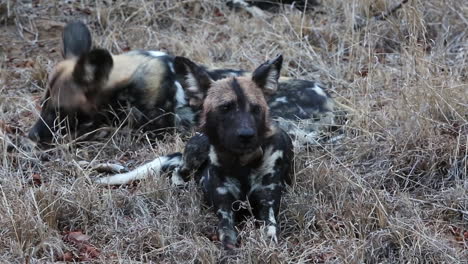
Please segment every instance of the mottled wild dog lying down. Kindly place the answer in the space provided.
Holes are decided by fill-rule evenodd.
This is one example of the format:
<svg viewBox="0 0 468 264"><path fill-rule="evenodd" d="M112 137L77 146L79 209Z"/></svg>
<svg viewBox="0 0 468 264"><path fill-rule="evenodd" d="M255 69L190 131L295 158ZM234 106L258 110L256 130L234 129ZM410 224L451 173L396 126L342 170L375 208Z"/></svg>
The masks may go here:
<svg viewBox="0 0 468 264"><path fill-rule="evenodd" d="M324 89L316 82L294 79L281 78L274 89L264 90L269 109L269 114L275 125L285 131L294 139L294 143L300 146L307 144L314 144L323 138L327 140L336 138L327 138L327 130L338 129L341 116L336 114L334 101ZM119 174L99 179L97 183L115 185L126 184L132 181L146 178L152 174L157 174L163 171L176 169L171 178L172 183L176 185L182 184L187 178L188 172L208 160L208 147L203 148L202 142L207 142L206 135L202 134L191 139L198 144L187 143L185 151L196 154L183 156L179 153L167 156L162 156L147 164L143 165L128 173ZM174 67L177 74L185 76L185 80L180 79L184 88L187 105L196 117L201 115L203 103L207 95L208 89L200 89L200 87L207 87L216 80L222 79L221 74L241 77L248 77L252 75L245 71L224 71L214 74L203 66L195 63L187 58L177 56L174 60ZM205 76L205 78L194 79L195 73L199 76ZM342 136L338 133L337 137Z"/></svg>
<svg viewBox="0 0 468 264"><path fill-rule="evenodd" d="M114 125L124 121L131 127L153 132L166 132L168 128L192 127L197 125L203 97L202 92L189 90L190 84L185 65L190 60L180 57L173 57L160 51L134 51L118 55L112 55L105 49L92 49L91 35L88 28L81 22L71 22L64 28L63 37L64 60L57 64L49 76L49 86L46 91L40 117L30 131L29 138L41 143L53 142L58 133L71 135L72 138L95 130L104 125ZM302 80L280 80L278 91L269 95L268 102L273 117L279 125L297 138L314 144L322 130L332 127L335 123L334 102L321 86L314 82ZM218 80L228 76L248 75L247 71L227 69L208 70L203 66L194 64L202 70L213 80ZM301 120L308 120L298 125Z"/></svg>
<svg viewBox="0 0 468 264"><path fill-rule="evenodd" d="M182 88L176 80L174 72L171 68L171 57L162 52L144 52L136 51L114 56L108 50L93 48L90 32L86 25L81 22L70 22L65 28L63 34L63 50L64 60L57 64L49 76L49 84L43 104L40 118L30 131L29 138L39 142L51 142L56 131L68 132L77 135L88 132L115 118L124 120L128 115L128 121L136 127L142 127L148 130L157 130L162 128L173 127L174 121L173 109L185 103Z"/></svg>
<svg viewBox="0 0 468 264"><path fill-rule="evenodd" d="M197 180L201 186L207 201L214 209L219 219L218 232L219 238L226 248L234 248L237 241L235 223L241 215L238 201L249 201L254 217L265 222L267 227L267 235L277 242L277 218L285 185L291 183L290 172L293 156L292 141L286 132L274 125L270 118L268 106L264 96L267 91L276 91L283 57L279 56L275 59L262 64L253 72L252 76L230 77L214 82L203 69L188 61L186 65L191 79L191 91L197 90L203 93L203 104L200 124L201 134L197 134L188 142L184 155L186 160L199 160L193 164L182 164L181 154L177 153L159 158L146 166L129 173L109 177L97 181L104 184L132 180L152 170L160 171L183 166L185 170L197 170ZM198 159L208 153L208 160Z"/></svg>
<svg viewBox="0 0 468 264"><path fill-rule="evenodd" d="M344 119L344 114L343 110L337 111L335 102L332 98L326 91L321 84L313 81L304 80L280 77L277 89L273 91L267 91L265 95L270 111L271 118L276 122L276 125L283 129L295 139L295 143L299 145L313 144L322 139L327 140L334 134L339 137L339 133L326 133L338 130ZM213 71L208 71L203 65L199 65L187 58L178 56L174 60L174 66L176 71L179 76L186 76L186 79L180 78L181 83L184 88L187 102L197 117L202 106L206 91L196 89L196 82L187 70L188 66L196 71L202 71L209 77L210 81L215 81L228 76L250 76L251 73L244 71L223 70L214 76Z"/></svg>
<svg viewBox="0 0 468 264"><path fill-rule="evenodd" d="M94 130L104 125L112 125L123 120L132 127L155 132L164 132L164 129L182 126L192 126L194 121L194 115L186 104L185 94L174 69L172 56L160 51L133 51L119 55L111 55L109 51L92 47L91 33L85 24L81 22L71 22L65 27L62 38L64 60L58 63L49 75L49 85L47 89L42 108L40 118L30 130L29 137L35 141L42 143L52 142L58 131L75 137ZM237 70L221 70L208 71L215 79L228 74L239 74Z"/></svg>
<svg viewBox="0 0 468 264"><path fill-rule="evenodd" d="M270 117L275 124L294 138L296 144L313 144L322 138L321 133L337 128L340 116L336 114L334 101L321 85L315 82L303 80L284 78L280 78L275 89L266 90L264 94L268 104ZM163 156L130 172L107 177L99 179L97 183L115 185L126 184L132 181L146 178L153 172L165 171L176 168L176 173L172 174L172 183L178 185L185 179L187 168L197 167L193 164L201 164L208 159L208 148L196 147L204 145L199 143L207 140L203 134L192 139L198 138L198 144L186 144L186 151L198 154L180 158L181 154L177 153L173 155ZM241 77L250 77L251 73L240 70L236 71L232 70L209 71L203 66L195 63L188 58L177 56L174 60L174 68L178 75L185 76L185 80L180 78L184 90L188 108L196 117L201 115L203 103L207 95L208 89L200 89L200 87L207 87L216 80L221 80L222 76ZM204 79L194 79L194 71L199 76L205 76Z"/></svg>

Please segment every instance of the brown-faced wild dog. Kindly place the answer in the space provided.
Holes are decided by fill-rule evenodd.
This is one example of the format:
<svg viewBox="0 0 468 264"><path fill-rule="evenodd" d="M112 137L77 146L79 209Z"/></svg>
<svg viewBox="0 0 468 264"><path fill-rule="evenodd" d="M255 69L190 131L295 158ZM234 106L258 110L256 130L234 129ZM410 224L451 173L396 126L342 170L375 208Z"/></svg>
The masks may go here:
<svg viewBox="0 0 468 264"><path fill-rule="evenodd" d="M54 142L60 134L67 134L73 138L95 130L104 125L116 125L123 121L131 127L160 134L170 128L189 128L197 125L203 98L202 92L191 91L185 63L189 59L181 57L174 57L159 51L133 51L119 55L111 55L107 50L92 48L91 33L83 22L70 22L65 28L63 34L63 42L64 60L58 63L49 75L49 82L39 119L28 133L30 138L40 143ZM298 139L312 144L316 141L323 127L332 127L334 123L334 102L321 86L314 82L302 80L280 80L279 89L268 97L268 103L275 120L280 126ZM245 70L219 69L209 70L201 65L196 65L201 69L214 81L230 76L243 76L250 75Z"/></svg>
<svg viewBox="0 0 468 264"><path fill-rule="evenodd" d="M271 117L275 123L289 134L295 139L294 143L299 146L310 145L314 145L318 142L325 142L334 140L340 137L342 133L339 129L345 120L345 113L342 109L338 109L337 104L326 90L321 83L313 81L280 77L276 91L269 91L265 94ZM212 71L208 71L204 66L196 63L185 57L176 56L174 60L174 65L176 72L180 76L185 76L185 79L179 77L181 83L184 88L187 103L196 116L198 116L205 97L205 91L197 90L195 81L187 71L187 65L191 65L192 67L204 72L209 76L211 80L218 80L225 77L232 76L251 76L249 72L240 70L236 71L227 69L218 71L216 75Z"/></svg>
<svg viewBox="0 0 468 264"><path fill-rule="evenodd" d="M234 248L237 242L236 222L242 214L236 206L237 201L249 201L254 215L257 219L265 222L268 236L273 240L277 240L278 227L277 218L279 211L281 198L286 184L291 184L290 171L293 158L293 148L291 139L285 131L275 126L270 117L264 93L277 90L282 61L282 56L261 65L250 76L230 77L214 82L204 69L189 61L185 61L190 79L192 91L198 91L204 95L200 124L201 133L194 136L187 144L183 159L180 152L159 158L152 162L129 173L116 175L98 180L101 184L111 184L136 179L152 170L157 173L169 169L175 169L173 174L179 173L181 168L188 171L192 169L198 170L196 180L200 184L207 202L212 206L219 219L218 236L226 249ZM208 159L199 159L207 153ZM198 161L187 165L187 161Z"/></svg>

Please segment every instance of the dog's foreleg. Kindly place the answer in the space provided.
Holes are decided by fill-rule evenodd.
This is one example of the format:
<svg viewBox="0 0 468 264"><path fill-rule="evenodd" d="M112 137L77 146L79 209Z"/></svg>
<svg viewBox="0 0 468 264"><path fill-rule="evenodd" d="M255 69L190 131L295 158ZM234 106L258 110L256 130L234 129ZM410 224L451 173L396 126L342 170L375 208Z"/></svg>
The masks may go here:
<svg viewBox="0 0 468 264"><path fill-rule="evenodd" d="M250 195L249 199L252 203L257 209L257 219L265 222L266 228L266 233L269 238L276 243L278 242L278 229L277 218L279 211L282 190L283 188L281 184L270 184L265 186L257 187L257 190Z"/></svg>
<svg viewBox="0 0 468 264"><path fill-rule="evenodd" d="M277 221L282 194L284 190L284 183L289 182L288 178L290 166L290 158L287 149L291 149L291 144L289 140L288 142L283 142L283 144L277 143L278 146L284 145L284 147L280 149L267 148L264 157L263 162L259 169L256 173L252 174L250 179L252 184L252 188L248 195L248 198L255 210L257 219L264 221L266 226L266 234L272 241L277 242L279 233Z"/></svg>
<svg viewBox="0 0 468 264"><path fill-rule="evenodd" d="M154 160L135 169L129 172L114 175L98 179L95 183L102 185L118 185L127 184L135 180L145 179L151 175L157 176L166 171L173 170L180 165L182 158L182 153L175 153L170 155L159 157Z"/></svg>
<svg viewBox="0 0 468 264"><path fill-rule="evenodd" d="M237 200L239 200L240 188L238 181L226 179L222 180L219 177L219 172L217 167L211 167L205 171L205 174L201 180L203 188L205 192L205 196L209 204L213 205L214 209L219 221L218 226L218 235L219 241L221 241L225 249L235 249L237 242L237 233L235 229L235 213L233 210L233 203Z"/></svg>
<svg viewBox="0 0 468 264"><path fill-rule="evenodd" d="M234 213L231 208L222 207L217 210L216 214L217 214L219 220L218 229L218 238L222 243L225 249L234 249L236 245L237 241L237 233L234 228Z"/></svg>

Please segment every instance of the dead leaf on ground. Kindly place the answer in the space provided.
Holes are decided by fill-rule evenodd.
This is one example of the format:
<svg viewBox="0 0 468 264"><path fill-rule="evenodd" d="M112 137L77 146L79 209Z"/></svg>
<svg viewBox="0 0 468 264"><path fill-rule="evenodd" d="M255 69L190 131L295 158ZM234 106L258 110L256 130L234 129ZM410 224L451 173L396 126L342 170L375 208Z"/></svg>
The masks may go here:
<svg viewBox="0 0 468 264"><path fill-rule="evenodd" d="M30 68L34 67L34 61L30 59L29 59L27 60L26 60L15 63L15 67L20 68Z"/></svg>
<svg viewBox="0 0 468 264"><path fill-rule="evenodd" d="M42 185L42 181L41 174L37 173L33 173L32 176L31 184L37 187Z"/></svg>
<svg viewBox="0 0 468 264"><path fill-rule="evenodd" d="M8 134L17 134L23 132L17 126L9 124L7 122L0 120L0 130L1 130Z"/></svg>
<svg viewBox="0 0 468 264"><path fill-rule="evenodd" d="M73 261L88 261L92 259L98 258L101 252L96 247L89 243L90 236L82 233L82 231L71 231L69 232L65 232L65 235L63 237L63 241L70 243L75 246L76 246L79 251L79 253L75 256L69 252L65 253L63 256L59 258L64 258L69 257L69 253L73 256Z"/></svg>
<svg viewBox="0 0 468 264"><path fill-rule="evenodd" d="M76 261L75 257L72 252L68 251L69 252L65 252L62 256L57 257L56 261L62 261L69 262Z"/></svg>

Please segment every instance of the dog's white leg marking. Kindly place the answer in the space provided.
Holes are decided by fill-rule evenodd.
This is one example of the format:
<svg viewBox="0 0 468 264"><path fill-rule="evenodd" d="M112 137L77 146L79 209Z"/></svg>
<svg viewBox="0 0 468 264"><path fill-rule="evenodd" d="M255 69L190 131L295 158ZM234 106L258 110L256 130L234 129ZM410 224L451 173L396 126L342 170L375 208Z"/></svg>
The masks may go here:
<svg viewBox="0 0 468 264"><path fill-rule="evenodd" d="M216 190L219 195L224 195L228 193L228 189L225 187L217 187Z"/></svg>
<svg viewBox="0 0 468 264"><path fill-rule="evenodd" d="M273 207L270 207L269 210L269 219L268 217L269 224L267 228L267 235L276 243L278 243L277 234L276 220L275 217Z"/></svg>
<svg viewBox="0 0 468 264"><path fill-rule="evenodd" d="M185 182L181 176L180 176L179 172L179 168L176 168L173 172L171 176L171 184L174 186L181 186L185 184Z"/></svg>
<svg viewBox="0 0 468 264"><path fill-rule="evenodd" d="M218 237L221 242L225 243L226 241L230 243L235 243L237 235L234 229L234 215L232 211L226 211L222 209L218 209L216 213L219 219L218 233Z"/></svg>
<svg viewBox="0 0 468 264"><path fill-rule="evenodd" d="M115 185L126 184L132 181L146 178L152 174L159 175L164 165L172 165L171 163L176 161L169 158L165 156L156 159L135 169L135 170L129 172L106 177L96 180L96 184L107 185ZM178 163L181 161L177 159Z"/></svg>

